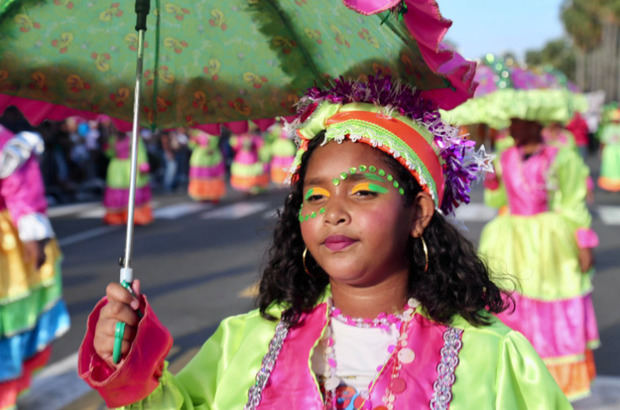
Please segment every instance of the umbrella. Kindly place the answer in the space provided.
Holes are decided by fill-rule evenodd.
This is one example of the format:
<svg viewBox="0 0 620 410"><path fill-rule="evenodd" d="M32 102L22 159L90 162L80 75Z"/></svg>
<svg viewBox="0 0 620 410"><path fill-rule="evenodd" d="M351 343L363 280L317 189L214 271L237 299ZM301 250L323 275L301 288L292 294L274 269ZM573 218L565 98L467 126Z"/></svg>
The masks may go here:
<svg viewBox="0 0 620 410"><path fill-rule="evenodd" d="M113 118L119 129L133 129L131 180L126 245L120 277L130 283L132 278L130 263L132 238L138 125L166 128L181 126L203 128L206 132L219 133L219 124L225 124L239 133L250 118L264 128L272 123L274 117L291 115L298 97L308 88L340 76L355 78L376 73L393 76L424 90L423 96L443 108L453 108L473 94L475 65L452 51L439 46L451 22L442 17L434 0L229 0L178 0L173 3L156 0L154 10L149 19L149 30L145 32L150 5L148 0L137 0L135 8L138 18L135 34L130 8L123 2L59 0L0 0L0 113L9 105L16 105L31 123L36 124L45 119L59 120L75 114L88 119L103 113Z"/></svg>
<svg viewBox="0 0 620 410"><path fill-rule="evenodd" d="M456 106L471 94L474 64L465 61L452 51L440 49L438 44L451 22L442 18L434 1L386 1L282 0L278 1L254 0L180 0L168 3L157 0L149 17L149 26L144 39L144 74L141 115L141 125L161 128L202 126L213 132L213 124L262 119L268 121L276 116L294 114L293 105L303 90L340 75L355 77L380 72L401 78L428 91L428 96L442 102L443 108ZM139 45L131 9L126 2L105 2L62 0L0 0L0 112L9 105L16 105L34 125L45 119L63 119L72 114L89 119L100 113L108 114L122 131L131 129L136 50ZM381 7L363 8L365 3L378 3Z"/></svg>

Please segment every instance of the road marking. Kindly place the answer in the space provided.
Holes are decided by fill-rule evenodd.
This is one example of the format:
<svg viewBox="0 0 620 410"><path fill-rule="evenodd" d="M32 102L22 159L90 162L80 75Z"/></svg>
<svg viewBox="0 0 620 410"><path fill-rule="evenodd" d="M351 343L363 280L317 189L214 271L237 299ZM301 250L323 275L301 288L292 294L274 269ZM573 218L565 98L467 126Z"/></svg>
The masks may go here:
<svg viewBox="0 0 620 410"><path fill-rule="evenodd" d="M105 226L92 229L62 238L58 240L58 244L62 247L76 243L99 236L118 229L125 226L117 225L115 226Z"/></svg>
<svg viewBox="0 0 620 410"><path fill-rule="evenodd" d="M77 364L77 351L71 355L45 368L33 377L31 386L27 393L19 399L18 404L19 408L38 410L58 410L69 404L90 391L91 389L85 382L80 379L76 372Z"/></svg>
<svg viewBox="0 0 620 410"><path fill-rule="evenodd" d="M239 219L261 211L267 208L269 204L266 202L243 202L230 205L210 211L209 211L202 215L202 219Z"/></svg>
<svg viewBox="0 0 620 410"><path fill-rule="evenodd" d="M480 203L469 203L471 204L464 205L456 209L455 213L458 220L465 221L483 222L488 221L494 218L497 214L497 210L495 209Z"/></svg>
<svg viewBox="0 0 620 410"><path fill-rule="evenodd" d="M191 203L184 203L172 205L156 209L153 213L154 218L159 219L176 219L183 216L205 210L210 208L214 205L210 204L193 202Z"/></svg>
<svg viewBox="0 0 620 410"><path fill-rule="evenodd" d="M604 206L602 205L597 207L598 214L601 220L607 225L620 225L620 207L616 206Z"/></svg>
<svg viewBox="0 0 620 410"><path fill-rule="evenodd" d="M64 205L52 207L48 209L47 213L49 218L60 217L80 212L101 204L98 202L87 202L89 203L72 204L68 205Z"/></svg>
<svg viewBox="0 0 620 410"><path fill-rule="evenodd" d="M283 207L278 207L280 208L276 208L263 213L263 219L275 219L278 217L278 213L280 213L283 211Z"/></svg>
<svg viewBox="0 0 620 410"><path fill-rule="evenodd" d="M243 298L247 298L252 299L258 296L259 292L259 284L260 283L256 282L251 285L245 288L238 293L238 297Z"/></svg>

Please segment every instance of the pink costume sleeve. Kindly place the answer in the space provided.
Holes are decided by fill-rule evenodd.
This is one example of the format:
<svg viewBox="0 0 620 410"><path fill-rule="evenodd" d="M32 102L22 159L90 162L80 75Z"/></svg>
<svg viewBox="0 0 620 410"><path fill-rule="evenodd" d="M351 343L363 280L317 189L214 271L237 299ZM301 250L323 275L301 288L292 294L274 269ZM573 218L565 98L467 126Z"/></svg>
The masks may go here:
<svg viewBox="0 0 620 410"><path fill-rule="evenodd" d="M576 237L577 243L580 248L593 248L599 246L599 240L598 236L595 231L589 228L579 228L576 232Z"/></svg>
<svg viewBox="0 0 620 410"><path fill-rule="evenodd" d="M33 155L19 168L10 175L0 181L0 195L3 199L14 223L17 224L20 218L28 214L37 213L45 215L47 206L41 173L36 159Z"/></svg>
<svg viewBox="0 0 620 410"><path fill-rule="evenodd" d="M99 301L89 316L87 324L87 330L78 353L78 375L101 395L108 407L121 407L142 400L155 390L159 383L159 378L164 370L164 360L172 346L173 340L168 330L162 325L149 305L145 296L141 295L141 304L145 313L139 323L136 335L129 352L121 361L116 370L111 367L95 353L93 342L95 329L101 310L107 302L106 297Z"/></svg>

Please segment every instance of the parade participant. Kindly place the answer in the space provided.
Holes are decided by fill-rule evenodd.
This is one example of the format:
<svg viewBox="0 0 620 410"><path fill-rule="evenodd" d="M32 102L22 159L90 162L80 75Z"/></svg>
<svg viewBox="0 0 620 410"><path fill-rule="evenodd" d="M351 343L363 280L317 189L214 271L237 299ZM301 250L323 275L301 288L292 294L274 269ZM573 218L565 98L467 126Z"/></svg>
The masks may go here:
<svg viewBox="0 0 620 410"><path fill-rule="evenodd" d="M553 121L545 126L542 130L541 134L543 138L544 143L555 146L568 148L577 150L577 147L574 135L559 122Z"/></svg>
<svg viewBox="0 0 620 410"><path fill-rule="evenodd" d="M189 134L190 139L189 145L192 150L190 162L188 193L191 198L198 201L218 201L226 194L225 172L226 170L222 154L219 148L219 138L197 129L190 129Z"/></svg>
<svg viewBox="0 0 620 410"><path fill-rule="evenodd" d="M561 122L556 121L552 121L543 128L541 133L545 144L562 148L574 149L584 160L586 156L587 138L584 145L583 140L580 141L580 145L578 145L574 134L567 128L563 126ZM594 203L594 183L592 178L589 174L589 168L586 180L586 185L587 191L586 198L588 203Z"/></svg>
<svg viewBox="0 0 620 410"><path fill-rule="evenodd" d="M0 124L0 352L0 409L13 408L20 393L29 388L32 374L48 362L51 352L51 343L69 330L70 322L66 306L62 298L61 272L60 267L62 257L49 220L46 215L47 206L42 178L36 157L43 152L43 141L38 134L31 132L21 132L16 135Z"/></svg>
<svg viewBox="0 0 620 410"><path fill-rule="evenodd" d="M117 283L109 284L106 297L94 308L79 355L79 374L103 396L108 406L121 406L143 399L135 408L206 408L315 409L356 408L360 409L467 408L488 409L525 408L569 409L570 405L527 340L492 316L507 307L470 242L442 216L469 199L469 185L480 170L488 167L488 159L443 123L418 91L385 78L369 77L367 83L338 80L330 90L311 89L301 101L300 116L295 124L299 147L293 167L292 186L276 227L269 261L262 274L257 310L224 320L195 357L176 377L169 373L163 360L173 343L134 282L137 299ZM114 338L118 320L128 323L123 337ZM113 359L115 343L124 357L117 365ZM134 309L145 312L140 320Z"/></svg>
<svg viewBox="0 0 620 410"><path fill-rule="evenodd" d="M492 272L508 272L518 279L512 295L515 301L515 309L502 312L498 315L503 322L526 336L543 359L548 368L566 395L573 400L589 394L591 382L595 374L592 350L599 344L598 331L591 297L592 287L591 278L593 262L592 249L599 242L596 234L589 229L591 218L585 204L587 168L575 150L546 145L541 134L542 127L536 119L536 112L541 112L534 107L532 111L525 111L511 121L510 131L516 145L502 152L497 173L501 178L488 178L484 186L493 192L494 207L508 206L509 212L496 217L482 231L479 250ZM497 284L506 290L511 284L501 278L494 278Z"/></svg>
<svg viewBox="0 0 620 410"><path fill-rule="evenodd" d="M104 223L111 225L119 225L127 222L127 209L129 194L131 162L130 158L131 148L131 133L118 133L109 138L108 144L105 152L110 159L107 171L106 184L103 202L106 212L104 216ZM134 223L138 225L145 225L151 223L153 219L151 208L149 202L151 198L151 191L149 183L149 165L145 146L141 138L138 138L138 172L136 180L135 206L134 213Z"/></svg>
<svg viewBox="0 0 620 410"><path fill-rule="evenodd" d="M285 185L287 174L294 160L296 148L294 143L288 136L284 128L280 126L277 129L277 137L271 144L271 150L272 156L270 166L270 172L271 180L275 185L280 186Z"/></svg>
<svg viewBox="0 0 620 410"><path fill-rule="evenodd" d="M257 193L264 184L265 175L263 162L259 162L258 151L262 146L262 140L255 127L246 133L230 137L230 145L234 152L230 173L231 173L230 180L231 187L237 190L248 193Z"/></svg>
<svg viewBox="0 0 620 410"><path fill-rule="evenodd" d="M603 126L600 137L601 145L601 168L600 175L598 179L598 183L599 187L607 191L616 192L620 192L620 107L611 113L609 122Z"/></svg>

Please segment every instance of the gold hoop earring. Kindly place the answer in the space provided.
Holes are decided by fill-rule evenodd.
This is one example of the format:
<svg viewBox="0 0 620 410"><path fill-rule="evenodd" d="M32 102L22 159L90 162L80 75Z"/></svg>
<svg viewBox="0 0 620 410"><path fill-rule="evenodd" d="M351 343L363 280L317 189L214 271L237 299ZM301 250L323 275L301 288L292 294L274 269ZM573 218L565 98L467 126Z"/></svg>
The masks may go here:
<svg viewBox="0 0 620 410"><path fill-rule="evenodd" d="M308 250L306 246L302 254L302 263L305 271L307 275L312 276L313 276L309 271L306 265L306 258Z"/></svg>
<svg viewBox="0 0 620 410"><path fill-rule="evenodd" d="M428 270L429 263L428 250L427 246L423 237L421 235L420 237L421 241L423 250L425 257L425 263L424 272L427 272Z"/></svg>

